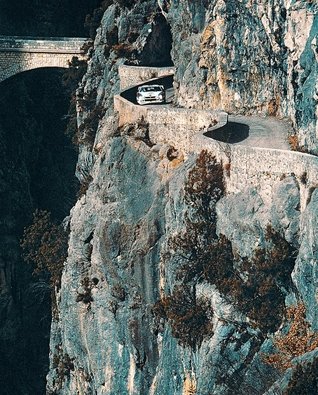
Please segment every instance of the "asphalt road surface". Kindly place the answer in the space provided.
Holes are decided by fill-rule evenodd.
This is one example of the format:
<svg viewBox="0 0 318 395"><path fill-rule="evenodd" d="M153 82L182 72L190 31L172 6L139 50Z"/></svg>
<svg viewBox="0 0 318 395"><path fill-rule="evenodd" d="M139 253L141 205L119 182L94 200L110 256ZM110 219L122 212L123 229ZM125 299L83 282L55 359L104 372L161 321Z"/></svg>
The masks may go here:
<svg viewBox="0 0 318 395"><path fill-rule="evenodd" d="M208 131L205 135L216 140L232 144L239 144L243 146L257 147L277 149L291 150L287 140L288 135L293 133L293 129L288 122L272 117L251 116L229 115L228 124L223 127L212 131ZM173 82L173 76L169 76L153 81L157 84L164 85L166 92L166 104L148 104L143 106L154 108L157 107L168 107L172 104L174 95ZM138 85L122 93L123 97L136 104L136 96Z"/></svg>

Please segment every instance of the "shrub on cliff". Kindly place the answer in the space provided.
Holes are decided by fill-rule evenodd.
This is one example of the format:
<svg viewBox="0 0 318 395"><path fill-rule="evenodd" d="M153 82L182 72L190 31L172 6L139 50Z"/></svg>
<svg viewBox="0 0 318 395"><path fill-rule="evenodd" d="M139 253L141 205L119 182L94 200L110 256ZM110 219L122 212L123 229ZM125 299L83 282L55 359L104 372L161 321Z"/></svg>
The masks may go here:
<svg viewBox="0 0 318 395"><path fill-rule="evenodd" d="M67 123L65 133L71 140L76 147L78 143L77 113L76 108L76 90L80 81L81 81L87 69L87 62L80 60L76 57L73 57L71 62L69 62L69 66L64 72L62 77L62 81L63 85L70 96L70 102L68 112L66 116Z"/></svg>
<svg viewBox="0 0 318 395"><path fill-rule="evenodd" d="M204 264L209 260L209 250L216 240L216 213L215 208L217 201L225 194L225 189L222 164L218 163L212 154L204 150L199 155L194 166L189 173L187 181L184 188L185 193L184 200L188 207L184 220L184 231L173 237L168 241L169 249L182 259L186 259L186 271L184 267L179 270L178 277L187 281L193 279L202 274Z"/></svg>
<svg viewBox="0 0 318 395"><path fill-rule="evenodd" d="M199 154L194 167L190 170L185 187L185 202L190 205L195 205L197 210L207 210L210 203L214 203L220 199L224 194L225 189L222 164L218 163L214 155L206 150L204 150Z"/></svg>
<svg viewBox="0 0 318 395"><path fill-rule="evenodd" d="M297 364L296 368L293 372L292 377L290 381L288 386L282 395L312 395L318 393L318 358L316 358L311 362L306 363L305 365Z"/></svg>
<svg viewBox="0 0 318 395"><path fill-rule="evenodd" d="M74 95L79 83L83 77L86 72L87 68L87 62L84 60L79 60L77 56L76 58L75 55L69 63L69 67L64 70L62 77L62 83L66 90L68 94L73 95Z"/></svg>
<svg viewBox="0 0 318 395"><path fill-rule="evenodd" d="M184 233L173 239L172 246L177 251L179 258L187 262L179 268L176 278L186 284L190 282L205 281L216 286L225 299L234 304L253 321L255 325L265 332L274 332L279 327L284 315L284 290L290 286L290 275L294 266L294 251L287 241L269 226L266 233L267 245L265 249L256 250L253 259L242 259L238 256L234 259L231 243L222 235L218 238L205 239L204 232L206 231L204 221L200 226L188 220ZM211 227L208 223L207 228Z"/></svg>
<svg viewBox="0 0 318 395"><path fill-rule="evenodd" d="M225 299L232 303L252 320L255 326L266 332L274 332L279 327L284 315L285 307L284 303L285 291L290 285L290 275L294 266L294 250L286 240L270 226L266 229L265 237L266 241L265 249L256 250L253 259L242 259L238 255L234 258L231 242L222 235L216 236L216 214L215 207L218 200L224 195L225 191L222 164L217 163L215 157L206 151L202 151L188 177L185 187L185 194L184 199L188 207L184 220L184 229L178 234L168 240L168 252L165 257L173 260L179 264L176 274L176 279L186 285L190 284L194 286L199 281L205 281L216 286Z"/></svg>
<svg viewBox="0 0 318 395"><path fill-rule="evenodd" d="M74 358L70 358L68 354L63 352L61 345L58 345L55 347L55 351L53 355L52 367L55 371L56 376L55 383L56 387L60 390L65 380L70 377L71 372L74 371Z"/></svg>
<svg viewBox="0 0 318 395"><path fill-rule="evenodd" d="M171 326L172 335L179 340L179 343L184 346L188 346L192 348L199 346L205 337L213 335L211 319L212 317L212 309L205 300L196 298L193 291L189 287L175 286L173 293L169 296L165 296L156 303L153 309L155 315L168 321Z"/></svg>
<svg viewBox="0 0 318 395"><path fill-rule="evenodd" d="M102 119L105 114L105 108L101 105L96 105L87 115L83 122L78 129L77 140L79 143L83 143L91 148L92 148L94 143L96 134L100 120Z"/></svg>
<svg viewBox="0 0 318 395"><path fill-rule="evenodd" d="M210 256L210 262L203 266L203 274L202 278L216 286L226 299L233 303L253 321L257 327L266 332L274 332L279 327L284 315L285 306L284 304L285 296L283 290L290 286L290 275L294 266L294 251L287 241L269 226L266 232L267 245L265 249L256 250L252 259L241 259L237 256L237 262L234 262L231 244L222 235L217 244L209 250Z"/></svg>
<svg viewBox="0 0 318 395"><path fill-rule="evenodd" d="M289 307L286 314L289 325L288 332L282 335L277 335L274 339L274 345L277 349L277 353L264 356L264 360L268 363L283 371L288 368L292 367L292 359L313 350L318 347L318 333L311 331L310 326L306 319L306 310L304 304L302 303Z"/></svg>
<svg viewBox="0 0 318 395"><path fill-rule="evenodd" d="M118 43L120 44L113 45L112 48L117 57L122 58L130 58L136 51L132 45L131 43Z"/></svg>
<svg viewBox="0 0 318 395"><path fill-rule="evenodd" d="M23 237L21 242L21 246L23 251L23 258L28 262L34 265L34 273L49 273L51 285L59 287L64 262L67 256L68 239L68 235L62 226L53 222L49 212L40 210L36 210L33 215L33 221L31 225L24 229Z"/></svg>
<svg viewBox="0 0 318 395"><path fill-rule="evenodd" d="M89 33L90 38L94 38L96 34L96 29L99 27L104 13L109 6L115 2L112 0L103 0L97 8L95 8L91 14L86 15L84 26L87 29Z"/></svg>

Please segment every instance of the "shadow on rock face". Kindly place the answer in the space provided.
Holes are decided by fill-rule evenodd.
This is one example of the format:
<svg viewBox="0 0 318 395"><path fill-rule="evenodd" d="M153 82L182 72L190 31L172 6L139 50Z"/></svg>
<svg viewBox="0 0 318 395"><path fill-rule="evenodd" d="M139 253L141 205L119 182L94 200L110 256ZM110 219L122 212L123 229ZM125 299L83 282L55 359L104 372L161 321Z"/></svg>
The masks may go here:
<svg viewBox="0 0 318 395"><path fill-rule="evenodd" d="M215 130L211 130L204 133L205 136L225 143L238 143L246 139L249 135L249 126L245 124L234 122L229 122L224 126Z"/></svg>

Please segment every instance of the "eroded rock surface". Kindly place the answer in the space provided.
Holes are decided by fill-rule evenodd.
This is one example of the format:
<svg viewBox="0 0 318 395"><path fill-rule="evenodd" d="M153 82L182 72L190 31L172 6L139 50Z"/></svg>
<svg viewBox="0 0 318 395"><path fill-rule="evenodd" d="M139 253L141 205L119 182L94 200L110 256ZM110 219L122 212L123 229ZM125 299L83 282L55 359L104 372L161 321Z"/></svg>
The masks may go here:
<svg viewBox="0 0 318 395"><path fill-rule="evenodd" d="M124 7L112 3L106 10L95 43L95 51L79 93L104 108L95 139L91 145L82 146L78 163L79 175L91 174L92 181L85 195L80 198L71 213L69 255L62 278L62 286L58 296L59 321L53 321L51 341L51 368L48 378L48 393L59 394L159 395L264 394L271 388L287 388L292 374L278 368L264 359L263 355L277 354L274 332L286 334L288 328L286 306L303 302L307 308L307 317L313 329L317 327L315 289L316 192L312 193L309 205L299 203L304 200L304 188L291 173L280 179L273 177L273 194L264 202L260 184L248 189L243 184L239 193L225 196L214 191L211 196L201 195L192 201L190 190L196 196L199 180L189 186L190 174L198 165L198 154L186 156L177 151L172 158L167 154L176 150L150 142L146 134L138 134L138 125L118 129L112 103L113 96L119 89L117 67L126 59L135 64L155 60L156 46L150 44L152 23L164 23L156 18L157 11L165 17L171 30L173 60L176 68L175 85L177 104L195 108L219 108L244 114L257 113L291 117L310 149L315 150L316 101L315 97L316 53L312 46L316 34L315 3L278 1L256 3L251 1L181 1L144 1ZM84 106L78 115L82 125L89 113ZM199 336L202 341L192 342L191 331ZM295 351L294 356L306 355L308 349ZM211 266L204 248L211 250ZM189 307L180 315L183 303ZM195 202L207 202L196 207ZM297 28L305 23L306 29Z"/></svg>

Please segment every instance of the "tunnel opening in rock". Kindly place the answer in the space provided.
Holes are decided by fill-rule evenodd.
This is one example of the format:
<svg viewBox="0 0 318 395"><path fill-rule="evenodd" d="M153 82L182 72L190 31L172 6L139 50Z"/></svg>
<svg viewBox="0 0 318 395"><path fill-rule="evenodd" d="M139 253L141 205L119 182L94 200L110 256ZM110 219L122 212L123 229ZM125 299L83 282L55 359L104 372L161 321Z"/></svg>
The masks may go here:
<svg viewBox="0 0 318 395"><path fill-rule="evenodd" d="M147 42L141 55L140 64L142 66L155 66L157 67L172 66L173 64L171 56L172 42L172 36L170 27L163 15L160 12L155 18L152 26L152 30L148 38Z"/></svg>
<svg viewBox="0 0 318 395"><path fill-rule="evenodd" d="M172 93L170 97L168 94L169 90L172 88L173 84L173 77L172 75L152 80L152 82L150 83L161 85L163 85L165 89L166 93L166 103L156 104L154 105L160 106L161 104L170 103L172 99L173 94ZM138 87L144 85L144 83L140 84L138 84L138 85L131 88L127 89L121 93L121 96L135 104L138 104L136 100L136 98Z"/></svg>
<svg viewBox="0 0 318 395"><path fill-rule="evenodd" d="M51 318L51 290L49 286L47 275L32 276L33 268L22 259L20 246L24 228L32 222L32 213L37 209L46 210L52 213L52 218L59 222L68 214L75 201L78 185L74 175L77 158L77 153L71 142L64 133L67 122L63 114L67 114L70 98L62 84L62 69L38 69L22 73L1 83L0 112L0 149L2 161L0 176L0 320L0 385L2 394L45 394L45 377L48 370L49 342Z"/></svg>

